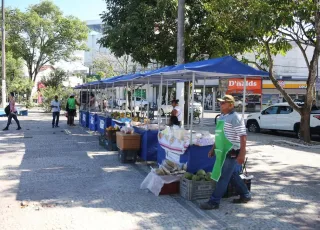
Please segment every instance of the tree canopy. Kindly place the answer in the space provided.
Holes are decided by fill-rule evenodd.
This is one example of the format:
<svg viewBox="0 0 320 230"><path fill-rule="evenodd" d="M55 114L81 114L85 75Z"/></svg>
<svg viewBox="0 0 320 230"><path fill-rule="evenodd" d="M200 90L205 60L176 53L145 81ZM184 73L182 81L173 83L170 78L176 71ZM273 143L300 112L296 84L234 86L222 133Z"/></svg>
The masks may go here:
<svg viewBox="0 0 320 230"><path fill-rule="evenodd" d="M129 55L137 62L145 66L152 62L160 63L162 65L171 65L176 63L176 59L177 41L176 37L177 31L177 9L178 5L176 0L160 0L156 1L142 0L129 0L125 1L117 0L106 0L107 9L102 15L102 19L104 23L104 37L99 41L103 46L110 48L113 53L118 57L125 55ZM188 62L202 59L204 56L215 57L226 55L232 55L243 52L252 42L247 39L249 35L242 33L236 33L242 29L238 27L236 31L224 30L217 30L217 27L223 26L213 21L208 22L208 10L205 5L211 1L207 0L186 0L186 7L185 44L185 60ZM159 30L159 34L155 33L155 28Z"/></svg>
<svg viewBox="0 0 320 230"><path fill-rule="evenodd" d="M43 0L39 4L31 5L24 13L18 9L11 9L7 10L7 32L8 48L16 58L22 58L25 62L28 69L29 78L34 82L42 66L49 63L52 64L60 60L64 60L68 61L73 60L73 53L78 50L85 50L86 48L84 43L87 39L88 33L88 29L84 22L72 16L64 16L61 10L49 0Z"/></svg>

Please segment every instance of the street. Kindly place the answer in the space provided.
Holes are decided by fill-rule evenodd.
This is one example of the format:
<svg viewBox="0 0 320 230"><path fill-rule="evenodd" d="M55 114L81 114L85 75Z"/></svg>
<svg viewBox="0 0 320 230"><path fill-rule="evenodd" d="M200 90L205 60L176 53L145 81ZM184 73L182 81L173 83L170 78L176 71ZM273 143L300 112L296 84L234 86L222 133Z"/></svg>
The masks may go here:
<svg viewBox="0 0 320 230"><path fill-rule="evenodd" d="M70 128L66 123L65 117L61 116L60 128L51 128L51 115L32 110L27 117L20 117L22 131L16 131L14 120L8 132L0 131L0 230L92 229L96 230L103 229L288 229L318 229L320 222L320 148L302 147L274 141L276 140L297 141L289 134L249 134L248 139L247 170L249 175L253 175L252 186L253 201L247 204L236 205L231 203L233 198L223 199L219 210L203 211L198 208L199 203L204 200L186 201L178 195L156 197L151 193L140 189L140 185L150 170L149 165L143 161L133 165L119 163L117 152L108 152L99 146L98 136L78 126ZM206 124L214 121L211 115L206 115ZM0 118L0 128L6 125L6 118Z"/></svg>

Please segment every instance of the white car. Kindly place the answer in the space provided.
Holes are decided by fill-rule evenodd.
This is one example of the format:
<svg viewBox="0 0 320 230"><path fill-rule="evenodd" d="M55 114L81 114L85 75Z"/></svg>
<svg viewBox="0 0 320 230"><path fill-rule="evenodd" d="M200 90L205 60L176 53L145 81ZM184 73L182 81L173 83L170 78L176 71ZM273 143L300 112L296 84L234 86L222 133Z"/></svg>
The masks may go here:
<svg viewBox="0 0 320 230"><path fill-rule="evenodd" d="M257 113L249 114L247 118L246 126L249 132L253 132L255 133L260 132L261 129L264 129L276 131L291 131L296 133L297 137L300 137L299 131L300 127L300 118L301 120L300 114L291 107L290 107L288 103L280 103L271 106L261 112ZM311 112L310 125L310 130L311 134L320 134L320 110L314 106Z"/></svg>
<svg viewBox="0 0 320 230"><path fill-rule="evenodd" d="M147 109L149 102L146 100L139 97L135 97L137 98L133 98L130 104L131 108L133 108L135 104L136 109L137 108L139 107L139 109L142 108L146 110L147 110Z"/></svg>

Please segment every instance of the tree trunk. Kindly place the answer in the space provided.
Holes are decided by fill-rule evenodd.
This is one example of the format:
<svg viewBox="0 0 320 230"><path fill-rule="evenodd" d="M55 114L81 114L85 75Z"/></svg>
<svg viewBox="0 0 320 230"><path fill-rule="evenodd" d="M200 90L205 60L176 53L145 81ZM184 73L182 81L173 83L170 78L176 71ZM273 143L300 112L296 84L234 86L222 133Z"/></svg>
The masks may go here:
<svg viewBox="0 0 320 230"><path fill-rule="evenodd" d="M300 135L304 142L309 143L311 142L310 127L310 113L311 113L309 109L304 108L302 111L301 115L300 128Z"/></svg>

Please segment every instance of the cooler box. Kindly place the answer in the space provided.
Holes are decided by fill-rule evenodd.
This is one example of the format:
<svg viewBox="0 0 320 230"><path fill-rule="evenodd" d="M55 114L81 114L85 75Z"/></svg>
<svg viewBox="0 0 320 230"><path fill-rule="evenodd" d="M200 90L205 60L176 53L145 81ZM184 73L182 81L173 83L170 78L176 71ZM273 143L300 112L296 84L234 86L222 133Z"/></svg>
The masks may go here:
<svg viewBox="0 0 320 230"><path fill-rule="evenodd" d="M140 135L135 133L131 134L125 134L121 132L117 132L116 134L116 138L117 146L120 150L139 150L141 145L141 137Z"/></svg>

